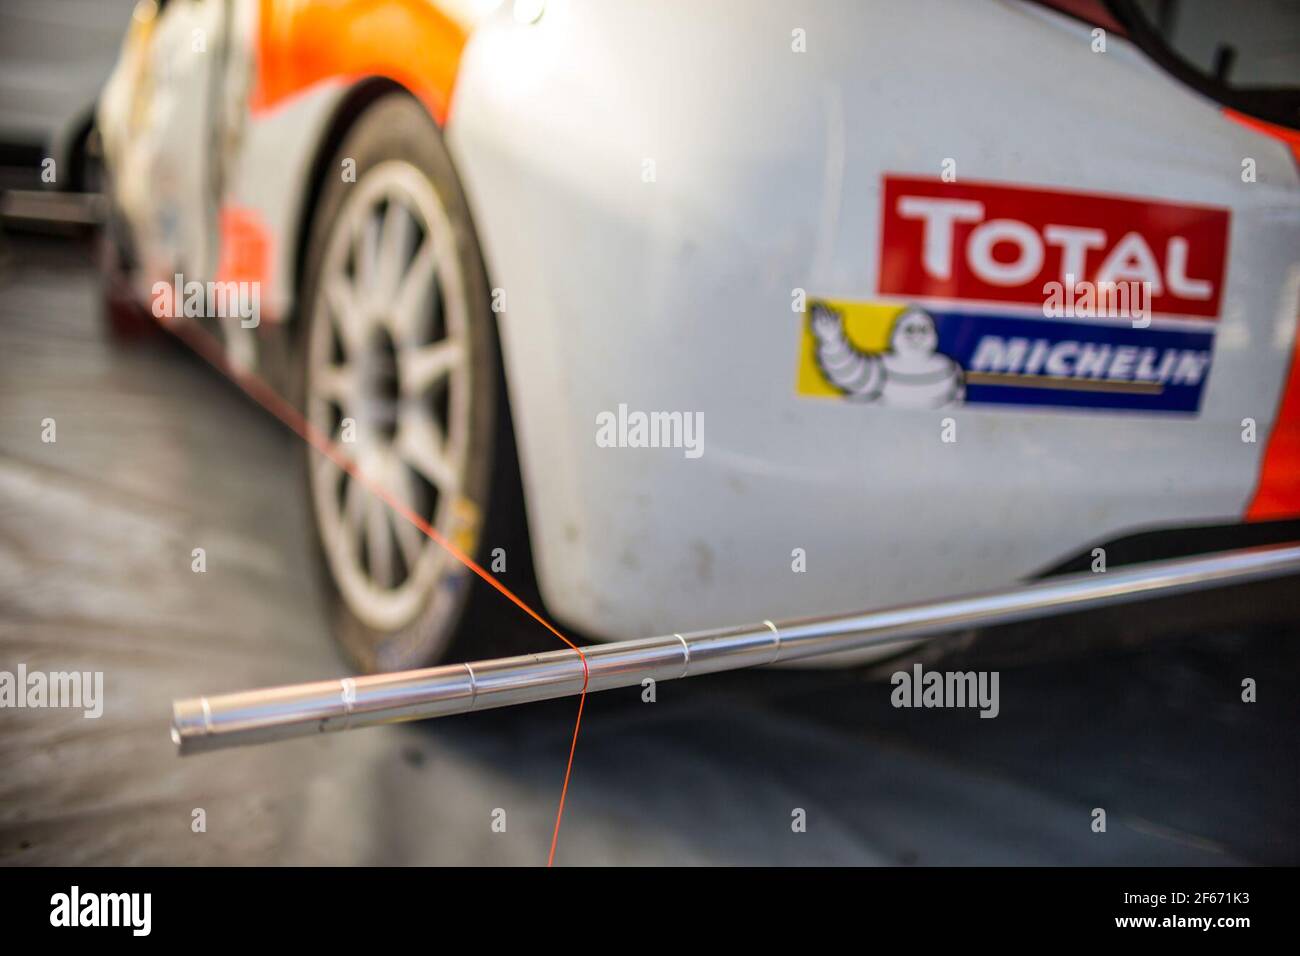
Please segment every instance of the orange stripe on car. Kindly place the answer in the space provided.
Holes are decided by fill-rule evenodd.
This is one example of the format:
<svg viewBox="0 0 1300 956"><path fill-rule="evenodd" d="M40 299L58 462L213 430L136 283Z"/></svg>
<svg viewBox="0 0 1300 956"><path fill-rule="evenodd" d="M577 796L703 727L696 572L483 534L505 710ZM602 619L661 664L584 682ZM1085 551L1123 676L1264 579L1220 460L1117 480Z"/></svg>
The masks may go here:
<svg viewBox="0 0 1300 956"><path fill-rule="evenodd" d="M1289 372L1271 434L1266 448L1256 489L1245 515L1247 522L1300 517L1300 323L1298 323ZM1300 166L1300 132L1228 109L1223 109L1224 117L1280 141L1289 147L1296 162Z"/></svg>
<svg viewBox="0 0 1300 956"><path fill-rule="evenodd" d="M1300 327L1298 327L1289 373L1273 428L1268 441L1255 493L1246 513L1246 520L1253 521L1300 517Z"/></svg>
<svg viewBox="0 0 1300 956"><path fill-rule="evenodd" d="M468 27L426 0L262 0L257 45L258 70L249 105L254 113L267 111L320 82L336 78L387 77L414 93L440 125L446 122L459 61L468 33Z"/></svg>
<svg viewBox="0 0 1300 956"><path fill-rule="evenodd" d="M1297 163L1300 164L1300 131L1296 130L1243 114L1233 110L1224 108L1223 113L1225 117L1239 124L1280 141L1289 147Z"/></svg>

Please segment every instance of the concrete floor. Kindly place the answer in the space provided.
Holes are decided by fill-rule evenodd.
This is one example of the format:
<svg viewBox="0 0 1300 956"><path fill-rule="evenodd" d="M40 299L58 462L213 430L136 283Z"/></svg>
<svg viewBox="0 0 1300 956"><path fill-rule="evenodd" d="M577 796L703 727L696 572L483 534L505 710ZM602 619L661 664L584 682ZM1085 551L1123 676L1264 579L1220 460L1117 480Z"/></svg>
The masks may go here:
<svg viewBox="0 0 1300 956"><path fill-rule="evenodd" d="M108 340L97 319L97 283L83 246L10 236L0 251L0 670L103 670L107 704L99 721L69 711L0 710L0 864L541 864L546 858L576 704L572 700L181 759L174 755L167 728L172 697L339 675L344 667L331 642L311 553L294 437L212 372L165 339L123 346ZM660 685L656 704L642 704L638 688L595 695L587 704L557 861L568 864L1209 864L1300 863L1300 618L1294 583L1237 595L1241 608L1268 606L1273 622L1192 628L1185 639L1000 663L1002 714L982 721L971 711L907 711L889 706L890 686L856 672L742 673ZM1259 680L1259 704L1238 701L1243 676ZM1089 829L1094 806L1108 810L1107 833ZM190 571L193 547L207 549L207 573ZM57 443L41 443L41 420L57 421ZM795 807L807 810L807 833L790 831ZM535 628L505 606L503 627ZM191 832L193 809L206 811L207 832ZM506 809L506 833L490 829L495 808ZM1051 645L1066 625L1051 624L1038 636Z"/></svg>

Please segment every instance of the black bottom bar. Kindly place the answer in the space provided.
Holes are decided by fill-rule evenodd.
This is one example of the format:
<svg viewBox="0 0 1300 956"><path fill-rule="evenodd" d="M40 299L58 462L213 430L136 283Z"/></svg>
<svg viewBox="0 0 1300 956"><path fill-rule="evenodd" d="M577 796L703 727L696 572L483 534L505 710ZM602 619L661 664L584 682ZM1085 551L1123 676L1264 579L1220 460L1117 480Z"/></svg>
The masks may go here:
<svg viewBox="0 0 1300 956"><path fill-rule="evenodd" d="M804 939L874 940L914 937L922 952L933 941L1070 941L1100 938L1183 942L1197 936L1230 946L1259 929L1279 938L1294 919L1294 871L1282 869L1057 869L725 870L538 871L377 869L361 871L286 869L66 869L0 870L0 910L6 942L77 934L79 944L132 942L147 926L149 939L209 947L226 942L263 947L284 942L359 946L364 951L449 943L474 929L485 948L523 939L549 946L623 946L619 941L664 939L666 946L721 932L732 943L753 935L773 946L775 934L798 933ZM73 928L73 886L78 906ZM117 926L85 926L108 920Z"/></svg>

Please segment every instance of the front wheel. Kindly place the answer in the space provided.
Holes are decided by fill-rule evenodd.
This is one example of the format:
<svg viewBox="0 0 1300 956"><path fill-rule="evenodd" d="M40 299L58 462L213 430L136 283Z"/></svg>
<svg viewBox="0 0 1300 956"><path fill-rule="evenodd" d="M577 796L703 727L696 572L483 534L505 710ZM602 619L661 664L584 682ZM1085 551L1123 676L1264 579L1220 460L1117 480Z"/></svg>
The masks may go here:
<svg viewBox="0 0 1300 956"><path fill-rule="evenodd" d="M413 99L396 93L373 104L350 130L334 161L312 232L303 297L302 391L307 419L315 431L334 441L367 477L465 553L477 560L499 422L496 345L482 260L463 193L435 125ZM371 672L426 666L442 656L463 614L473 574L442 546L326 457L309 451L308 478L317 535L335 592L336 633L348 655L360 669ZM344 159L355 161L355 181L343 179Z"/></svg>

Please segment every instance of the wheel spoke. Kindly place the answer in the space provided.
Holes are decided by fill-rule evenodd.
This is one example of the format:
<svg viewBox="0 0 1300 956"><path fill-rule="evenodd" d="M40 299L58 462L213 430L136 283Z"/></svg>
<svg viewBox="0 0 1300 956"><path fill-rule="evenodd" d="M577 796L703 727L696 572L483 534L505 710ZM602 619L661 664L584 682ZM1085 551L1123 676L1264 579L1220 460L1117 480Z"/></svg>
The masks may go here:
<svg viewBox="0 0 1300 956"><path fill-rule="evenodd" d="M393 526L408 574L412 574L422 554L425 540L424 534L403 515L393 515ZM414 479L408 467L399 460L391 470L392 479L389 489L413 512L417 512Z"/></svg>
<svg viewBox="0 0 1300 956"><path fill-rule="evenodd" d="M401 278L391 303L392 333L400 345L418 342L432 316L429 302L436 277L434 240L427 235L422 242Z"/></svg>
<svg viewBox="0 0 1300 956"><path fill-rule="evenodd" d="M381 223L376 213L372 209L365 217L356 236L355 257L355 267L356 285L361 299L368 304L374 304L379 294L380 240Z"/></svg>
<svg viewBox="0 0 1300 956"><path fill-rule="evenodd" d="M464 353L462 343L454 339L446 339L429 345L401 350L398 354L399 370L399 380L403 394L413 397L420 395L463 363Z"/></svg>
<svg viewBox="0 0 1300 956"><path fill-rule="evenodd" d="M351 359L361 354L364 347L366 321L353 287L342 275L336 275L329 278L324 287L324 294L346 357Z"/></svg>
<svg viewBox="0 0 1300 956"><path fill-rule="evenodd" d="M389 506L375 495L368 495L366 536L370 575L373 581L382 588L392 587L393 582L393 548L390 530Z"/></svg>
<svg viewBox="0 0 1300 956"><path fill-rule="evenodd" d="M312 372L312 390L316 395L329 401L345 411L356 403L357 387L355 376L351 365L345 363L326 365Z"/></svg>
<svg viewBox="0 0 1300 956"><path fill-rule="evenodd" d="M379 289L386 299L394 296L399 288L407 267L414 223L410 214L402 203L390 200L384 214L379 242Z"/></svg>
<svg viewBox="0 0 1300 956"><path fill-rule="evenodd" d="M457 471L448 453L442 430L429 413L404 416L399 428L397 450L400 457L433 485L443 494L455 493L458 489Z"/></svg>

